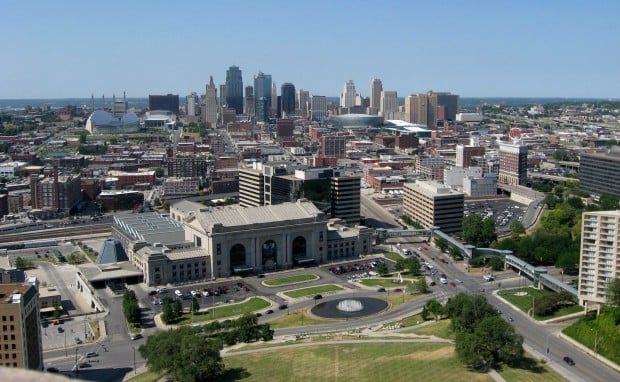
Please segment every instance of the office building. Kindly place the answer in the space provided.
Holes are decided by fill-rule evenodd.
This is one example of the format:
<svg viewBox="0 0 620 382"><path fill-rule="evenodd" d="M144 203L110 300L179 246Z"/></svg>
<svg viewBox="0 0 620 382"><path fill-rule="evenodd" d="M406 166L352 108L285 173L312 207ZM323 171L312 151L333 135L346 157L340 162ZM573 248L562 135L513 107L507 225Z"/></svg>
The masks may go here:
<svg viewBox="0 0 620 382"><path fill-rule="evenodd" d="M410 101L410 116L413 120L410 122L417 124L429 126L428 115L428 98L426 94L420 93L421 94L412 95Z"/></svg>
<svg viewBox="0 0 620 382"><path fill-rule="evenodd" d="M297 109L296 113L301 116L306 118L309 116L308 112L309 96L309 91L305 91L301 88L298 92L297 103Z"/></svg>
<svg viewBox="0 0 620 382"><path fill-rule="evenodd" d="M370 102L368 114L373 115L377 115L380 109L381 95L383 89L381 80L377 78L373 78L371 82L370 89Z"/></svg>
<svg viewBox="0 0 620 382"><path fill-rule="evenodd" d="M287 117L295 113L295 102L296 96L295 87L292 83L286 82L281 85L281 113L286 113ZM285 114L279 114L283 116Z"/></svg>
<svg viewBox="0 0 620 382"><path fill-rule="evenodd" d="M276 83L272 81L271 94L271 107L270 114L271 116L275 116L277 112L278 106L277 92L277 88Z"/></svg>
<svg viewBox="0 0 620 382"><path fill-rule="evenodd" d="M280 140L293 139L294 135L294 120L286 118L284 119L278 119L276 123L276 137Z"/></svg>
<svg viewBox="0 0 620 382"><path fill-rule="evenodd" d="M178 154L173 158L168 160L168 176L182 178L199 177L204 178L207 174L208 168L206 158L193 155L194 154Z"/></svg>
<svg viewBox="0 0 620 382"><path fill-rule="evenodd" d="M213 129L217 126L218 118L217 88L214 83L212 75L210 77L209 82L206 87L205 99L204 116L204 121L210 124Z"/></svg>
<svg viewBox="0 0 620 382"><path fill-rule="evenodd" d="M608 303L608 285L612 280L620 278L620 235L620 210L608 211L584 212L582 216L581 245L579 267L578 296L580 304L585 306L587 311L595 308L600 311L601 306Z"/></svg>
<svg viewBox="0 0 620 382"><path fill-rule="evenodd" d="M188 117L192 117L196 115L196 106L198 99L197 93L193 92L192 92L186 96L186 114Z"/></svg>
<svg viewBox="0 0 620 382"><path fill-rule="evenodd" d="M311 105L311 119L314 121L324 121L328 116L327 104L327 100L325 96L313 95Z"/></svg>
<svg viewBox="0 0 620 382"><path fill-rule="evenodd" d="M445 92L436 92L430 91L427 93L428 105L428 125L431 127L437 127L438 121L455 121L459 102L459 97L460 96Z"/></svg>
<svg viewBox="0 0 620 382"><path fill-rule="evenodd" d="M170 112L175 115L179 115L179 95L168 94L166 95L149 95L149 110L165 110Z"/></svg>
<svg viewBox="0 0 620 382"><path fill-rule="evenodd" d="M456 161L455 163L457 167L461 167L466 168L474 165L472 163L472 158L477 157L483 157L485 154L485 148L481 146L468 146L457 144L456 149Z"/></svg>
<svg viewBox="0 0 620 382"><path fill-rule="evenodd" d="M331 177L331 214L332 218L338 218L344 220L348 224L356 225L360 223L360 200L361 178L356 176L345 176L341 177Z"/></svg>
<svg viewBox="0 0 620 382"><path fill-rule="evenodd" d="M502 184L526 186L527 182L527 160L528 150L527 146L516 144L500 143L498 155L499 157L499 166L498 183Z"/></svg>
<svg viewBox="0 0 620 382"><path fill-rule="evenodd" d="M260 206L264 205L264 176L261 169L251 168L239 168L239 202L242 207Z"/></svg>
<svg viewBox="0 0 620 382"><path fill-rule="evenodd" d="M321 145L320 150L320 156L324 158L329 157L334 157L340 159L346 158L346 137L337 135L325 135L320 138Z"/></svg>
<svg viewBox="0 0 620 382"><path fill-rule="evenodd" d="M351 79L345 83L343 91L340 96L340 108L351 108L355 106L356 96L356 91L354 83Z"/></svg>
<svg viewBox="0 0 620 382"><path fill-rule="evenodd" d="M233 108L237 114L243 114L243 88L242 71L235 64L229 67L226 73L226 91L225 96L226 100L226 104L228 108Z"/></svg>
<svg viewBox="0 0 620 382"><path fill-rule="evenodd" d="M397 119L399 118L394 118L394 114L398 112L398 108L397 91L382 91L381 93L379 114L385 118L383 119Z"/></svg>
<svg viewBox="0 0 620 382"><path fill-rule="evenodd" d="M260 71L254 76L254 91L255 111L256 121L261 122L267 122L270 116L272 89L272 79L271 75L265 74Z"/></svg>
<svg viewBox="0 0 620 382"><path fill-rule="evenodd" d="M80 175L60 175L57 167L54 167L52 175L40 179L37 175L30 175L30 181L31 203L33 209L47 209L69 214L69 211L81 201L82 197Z"/></svg>
<svg viewBox="0 0 620 382"><path fill-rule="evenodd" d="M245 88L245 92L244 113L249 117L250 117L254 116L255 112L254 108L255 106L254 93L253 86L246 86Z"/></svg>
<svg viewBox="0 0 620 382"><path fill-rule="evenodd" d="M620 153L613 150L608 154L581 154L580 159L579 179L580 181L580 190L598 196L605 194L612 195L620 198Z"/></svg>
<svg viewBox="0 0 620 382"><path fill-rule="evenodd" d="M41 327L39 316L39 309L38 292L34 285L8 283L10 284L0 284L0 343L2 347L0 351L0 366L15 368L22 368L42 371L43 366Z"/></svg>
<svg viewBox="0 0 620 382"><path fill-rule="evenodd" d="M416 222L420 224L425 228L439 227L441 231L447 233L460 232L462 229L462 224L464 213L464 194L461 192L457 192L442 184L432 181L418 181L414 183L405 183L403 187L404 194L403 201L403 213Z"/></svg>

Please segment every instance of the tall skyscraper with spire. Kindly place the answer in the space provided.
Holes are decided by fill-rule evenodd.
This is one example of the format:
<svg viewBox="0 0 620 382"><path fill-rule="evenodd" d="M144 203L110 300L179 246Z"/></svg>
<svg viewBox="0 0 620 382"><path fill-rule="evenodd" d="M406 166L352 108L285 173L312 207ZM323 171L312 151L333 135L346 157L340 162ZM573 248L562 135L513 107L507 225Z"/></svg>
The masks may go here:
<svg viewBox="0 0 620 382"><path fill-rule="evenodd" d="M371 82L370 91L370 103L369 114L374 115L378 114L380 108L380 104L381 92L383 91L382 82L379 78L373 78Z"/></svg>
<svg viewBox="0 0 620 382"><path fill-rule="evenodd" d="M349 79L349 81L345 83L343 91L340 96L340 107L345 108L355 107L356 93L355 86L353 81Z"/></svg>
<svg viewBox="0 0 620 382"><path fill-rule="evenodd" d="M217 110L218 112L217 95L217 89L214 83L212 75L210 76L209 83L206 88L205 98L204 117L204 121L210 123L212 127L216 127L218 118Z"/></svg>
<svg viewBox="0 0 620 382"><path fill-rule="evenodd" d="M240 69L235 65L231 65L227 71L226 76L226 103L229 108L235 109L236 114L242 114L244 110L243 109L243 93L244 89L243 86L242 73Z"/></svg>
<svg viewBox="0 0 620 382"><path fill-rule="evenodd" d="M270 110L272 106L272 80L271 75L265 74L260 70L254 77L254 94L255 110L256 120L259 122L264 122L268 120L270 115Z"/></svg>

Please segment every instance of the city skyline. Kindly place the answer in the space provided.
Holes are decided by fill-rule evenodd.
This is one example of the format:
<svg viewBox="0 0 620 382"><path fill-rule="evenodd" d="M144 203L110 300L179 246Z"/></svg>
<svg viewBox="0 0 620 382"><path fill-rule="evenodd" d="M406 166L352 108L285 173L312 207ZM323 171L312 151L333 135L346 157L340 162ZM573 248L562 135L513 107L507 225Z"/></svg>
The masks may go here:
<svg viewBox="0 0 620 382"><path fill-rule="evenodd" d="M202 94L211 75L218 86L226 81L226 70L235 64L243 72L243 85L251 85L258 71L271 75L277 86L289 82L313 95L338 96L347 81L352 80L360 94L367 96L373 78L381 79L384 91L396 91L399 97L429 91L447 91L466 97L533 97L620 98L620 53L616 48L620 29L614 19L620 9L620 4L610 1L527 4L519 1L466 3L447 1L436 3L386 1L379 8L369 1L358 1L354 5L321 1L293 5L279 1L227 3L190 2L182 7L166 2L143 2L92 4L70 1L61 7L51 3L36 1L28 3L10 2L2 5L5 18L0 28L4 37L5 60L0 63L0 99L65 98L126 92L135 98L151 94Z"/></svg>

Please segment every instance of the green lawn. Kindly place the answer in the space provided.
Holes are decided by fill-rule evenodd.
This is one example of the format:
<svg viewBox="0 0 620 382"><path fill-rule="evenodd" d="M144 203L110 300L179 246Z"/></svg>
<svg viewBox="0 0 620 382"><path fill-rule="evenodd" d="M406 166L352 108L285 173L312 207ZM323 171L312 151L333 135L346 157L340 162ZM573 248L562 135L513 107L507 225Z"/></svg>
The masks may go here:
<svg viewBox="0 0 620 382"><path fill-rule="evenodd" d="M499 292L498 295L527 314L531 311L533 300L534 299L554 292L546 290L540 290L532 288L515 288L517 289L504 290ZM561 308L551 315L545 316L535 316L535 320L546 320L578 312L583 311L583 307L576 304L575 305ZM514 295L520 292L526 292L528 295L520 296Z"/></svg>
<svg viewBox="0 0 620 382"><path fill-rule="evenodd" d="M620 363L620 343L618 340L620 337L620 326L616 324L615 316L620 315L620 308L614 308L606 307L600 315L596 318L592 317L590 312L587 317L581 318L573 324L563 330L564 333L594 351L616 363Z"/></svg>
<svg viewBox="0 0 620 382"><path fill-rule="evenodd" d="M378 344L361 342L357 344L343 344L324 346L311 346L299 348L287 348L283 351L273 350L253 354L226 357L224 361L228 371L220 381L355 381L465 381L469 382L482 381L492 381L491 377L485 374L467 371L458 361L452 345L427 343L386 343Z"/></svg>
<svg viewBox="0 0 620 382"><path fill-rule="evenodd" d="M319 276L312 274L307 274L305 275L300 275L270 279L264 281L263 283L265 286L272 287L282 286L285 285L313 281L319 279Z"/></svg>
<svg viewBox="0 0 620 382"><path fill-rule="evenodd" d="M521 382L536 382L540 381L549 382L562 382L567 380L558 374L545 364L530 357L526 356L522 363L517 367L509 367L502 365L496 369L501 376L508 382L516 381Z"/></svg>
<svg viewBox="0 0 620 382"><path fill-rule="evenodd" d="M395 262L396 262L400 259L401 259L405 258L398 253L394 252L386 252L382 255L386 258Z"/></svg>
<svg viewBox="0 0 620 382"><path fill-rule="evenodd" d="M338 285L334 284L324 284L326 285L321 285L284 292L284 295L291 298L297 298L323 293L331 292L340 291L344 290L344 288Z"/></svg>
<svg viewBox="0 0 620 382"><path fill-rule="evenodd" d="M269 307L270 303L261 298L255 297L245 302L236 304L225 305L202 311L196 314L184 313L177 324L182 325L198 323L215 319L228 318L254 312Z"/></svg>
<svg viewBox="0 0 620 382"><path fill-rule="evenodd" d="M391 278L379 278L359 279L361 284L369 287L373 287L396 288L402 288L400 289L408 288L408 290L411 290L410 282L405 278L403 283L394 282L395 278L393 277Z"/></svg>
<svg viewBox="0 0 620 382"><path fill-rule="evenodd" d="M307 314L306 310L296 310L285 316L283 316L269 322L272 329L280 329L290 327L308 326L324 324L328 322L335 322L332 320L327 321L325 320L317 319ZM300 331L304 331L301 328Z"/></svg>
<svg viewBox="0 0 620 382"><path fill-rule="evenodd" d="M165 373L157 373L149 371L148 371L138 375L127 380L127 382L155 382L159 381L163 376L164 378Z"/></svg>
<svg viewBox="0 0 620 382"><path fill-rule="evenodd" d="M410 333L427 336L434 336L442 338L450 339L455 340L455 333L451 330L450 326L450 322L449 318L444 320L437 321L427 325L402 331L406 333Z"/></svg>

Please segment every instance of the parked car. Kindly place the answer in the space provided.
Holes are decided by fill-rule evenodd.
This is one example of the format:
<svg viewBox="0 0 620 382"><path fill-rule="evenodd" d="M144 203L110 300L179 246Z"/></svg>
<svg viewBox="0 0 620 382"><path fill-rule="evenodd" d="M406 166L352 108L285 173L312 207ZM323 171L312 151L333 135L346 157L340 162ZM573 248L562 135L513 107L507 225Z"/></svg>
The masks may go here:
<svg viewBox="0 0 620 382"><path fill-rule="evenodd" d="M47 372L54 373L59 373L59 369L55 367L49 367L45 370L47 370Z"/></svg>
<svg viewBox="0 0 620 382"><path fill-rule="evenodd" d="M60 326L59 325L57 329L58 333L63 333L64 331L64 329Z"/></svg>
<svg viewBox="0 0 620 382"><path fill-rule="evenodd" d="M132 342L133 340L137 340L143 338L142 334L141 334L137 333L139 334L133 334L131 337Z"/></svg>
<svg viewBox="0 0 620 382"><path fill-rule="evenodd" d="M574 360L570 357L568 356L564 356L563 359L568 365L574 366L575 364Z"/></svg>
<svg viewBox="0 0 620 382"><path fill-rule="evenodd" d="M164 294L169 292L167 288L163 287L161 289L160 287L157 291L158 294Z"/></svg>
<svg viewBox="0 0 620 382"><path fill-rule="evenodd" d="M151 296L158 294L158 291L156 290L152 290L148 292L148 295Z"/></svg>
<svg viewBox="0 0 620 382"><path fill-rule="evenodd" d="M74 340L76 344L82 344L82 340L78 337L75 337Z"/></svg>

